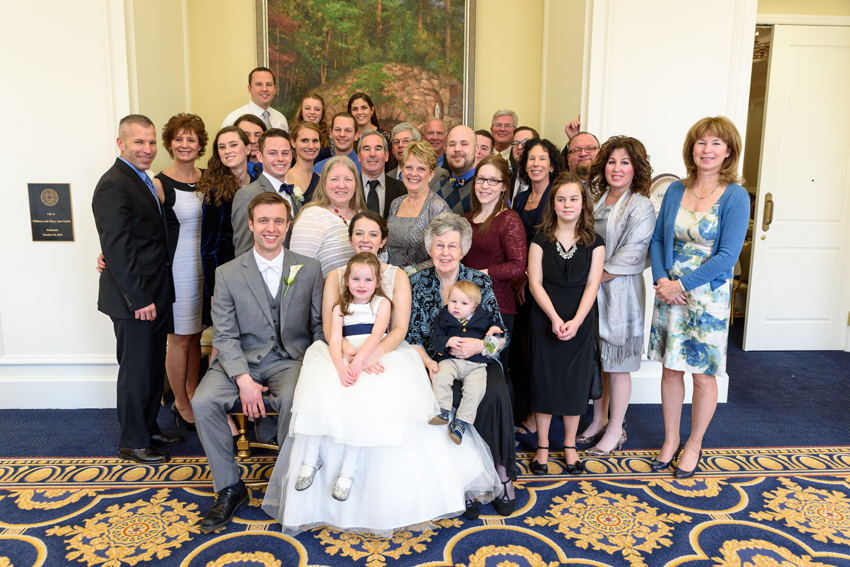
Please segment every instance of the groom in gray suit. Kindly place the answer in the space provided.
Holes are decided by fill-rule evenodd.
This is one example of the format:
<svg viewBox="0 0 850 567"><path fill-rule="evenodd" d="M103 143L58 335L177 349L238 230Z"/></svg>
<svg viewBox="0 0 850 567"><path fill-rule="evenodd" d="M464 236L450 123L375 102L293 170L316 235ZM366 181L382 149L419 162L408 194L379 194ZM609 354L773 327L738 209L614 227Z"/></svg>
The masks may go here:
<svg viewBox="0 0 850 567"><path fill-rule="evenodd" d="M254 237L248 224L248 205L255 196L263 192L278 193L289 203L292 214L290 220L297 214L304 202L303 196L295 193L294 186L285 182L285 177L292 165L293 151L289 134L281 129L273 128L263 133L258 142L259 160L264 170L255 181L238 191L233 199L232 210L232 225L234 232L233 238L236 257L254 248ZM285 241L288 243L288 234Z"/></svg>
<svg viewBox="0 0 850 567"><path fill-rule="evenodd" d="M278 193L262 192L247 205L249 225L254 237L253 249L217 269L214 301L212 307L213 329L213 345L218 351L191 402L199 435L209 462L217 501L200 522L200 530L213 531L228 525L237 510L249 502L249 493L240 477L233 450L233 442L226 414L240 398L242 412L253 418L265 416L263 393L267 392L270 406L279 414L277 438L282 441L287 436L293 395L305 350L315 341L323 339L321 315L323 284L321 266L316 260L293 253L282 246L292 217L288 203Z"/></svg>

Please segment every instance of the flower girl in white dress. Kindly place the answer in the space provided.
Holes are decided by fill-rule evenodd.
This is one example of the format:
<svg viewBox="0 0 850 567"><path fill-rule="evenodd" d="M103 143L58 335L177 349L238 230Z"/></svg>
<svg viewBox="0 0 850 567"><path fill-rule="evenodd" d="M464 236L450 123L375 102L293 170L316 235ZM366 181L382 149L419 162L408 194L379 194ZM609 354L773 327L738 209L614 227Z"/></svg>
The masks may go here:
<svg viewBox="0 0 850 567"><path fill-rule="evenodd" d="M390 319L392 301L382 292L380 263L372 253L356 254L345 268L339 303L334 306L329 343L315 342L306 352L294 397L289 435L280 452L262 508L281 523L284 532L293 534L321 525L388 536L396 529L425 529L431 520L459 515L465 510L465 496L489 502L500 488L489 450L475 431L472 444L457 446L442 432L427 423L439 410L426 371L417 352L405 342L379 360L385 371L379 374L361 372L362 364L384 336ZM358 352L349 361L344 357L342 347L343 336Z"/></svg>

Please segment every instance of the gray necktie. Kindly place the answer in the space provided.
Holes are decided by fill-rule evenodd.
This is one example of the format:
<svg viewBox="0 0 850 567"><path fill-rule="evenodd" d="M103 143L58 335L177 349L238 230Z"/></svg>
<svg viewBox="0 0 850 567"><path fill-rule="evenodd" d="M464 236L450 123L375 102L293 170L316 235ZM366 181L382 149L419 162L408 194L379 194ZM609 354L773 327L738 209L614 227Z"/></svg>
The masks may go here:
<svg viewBox="0 0 850 567"><path fill-rule="evenodd" d="M262 119L265 124L267 128L271 128L270 118L270 114L268 110L264 110L262 114Z"/></svg>
<svg viewBox="0 0 850 567"><path fill-rule="evenodd" d="M369 188L369 192L367 196L367 208L372 211L381 214L379 197L377 192L377 188L379 184L379 180L370 180L368 183Z"/></svg>

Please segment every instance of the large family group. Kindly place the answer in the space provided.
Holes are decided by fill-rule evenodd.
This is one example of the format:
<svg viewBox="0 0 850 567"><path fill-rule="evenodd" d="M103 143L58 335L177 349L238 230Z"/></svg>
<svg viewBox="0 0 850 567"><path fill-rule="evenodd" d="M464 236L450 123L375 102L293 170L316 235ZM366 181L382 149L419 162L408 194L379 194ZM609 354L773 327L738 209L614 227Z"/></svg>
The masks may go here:
<svg viewBox="0 0 850 567"><path fill-rule="evenodd" d="M651 469L688 479L698 469L703 437L717 405L716 375L724 375L733 269L748 230L749 198L737 174L742 138L726 117L700 119L687 133L682 151L687 176L669 187L660 206L649 198L652 172L645 146L635 138L615 135L602 144L575 121L565 127L570 140L562 152L507 109L495 111L489 131L447 125L440 117L383 130L369 94L353 93L347 109L327 120L321 95L307 94L291 124L270 105L277 90L273 72L260 66L249 74L250 103L230 114L214 138L207 169L195 167L208 145L206 126L197 114L177 114L162 128L162 143L174 163L151 179L147 173L158 151L156 126L144 115L132 114L120 120L117 160L96 185L92 206L101 244L99 309L112 318L117 341L119 456L145 465L167 462L170 456L160 449L186 440L160 431L156 421L166 373L176 400L171 408L178 426L199 433L218 497L199 525L205 532L223 528L250 499L234 456L231 409L253 418L257 437L281 447L262 507L291 534L319 525L384 533L459 514L475 519L482 503L507 516L515 510L516 434L537 435L537 450L528 470L537 475L549 472L551 416L563 416L565 469L572 475L585 472L575 444L590 444L587 456L606 456L623 447L632 373L639 369L643 352L663 364L662 392L665 438ZM685 372L693 374L692 426L685 445L679 440ZM655 303L646 348L644 271L651 266ZM209 368L199 382L201 333L211 325L214 346ZM593 421L580 435L577 426L593 397Z"/></svg>

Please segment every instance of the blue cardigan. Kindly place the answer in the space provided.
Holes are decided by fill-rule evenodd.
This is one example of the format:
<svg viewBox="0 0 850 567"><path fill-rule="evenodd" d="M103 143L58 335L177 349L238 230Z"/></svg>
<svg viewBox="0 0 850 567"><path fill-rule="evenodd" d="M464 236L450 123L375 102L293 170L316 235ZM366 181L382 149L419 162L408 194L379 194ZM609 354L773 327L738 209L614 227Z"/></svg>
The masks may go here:
<svg viewBox="0 0 850 567"><path fill-rule="evenodd" d="M710 282L712 290L716 289L733 276L733 270L743 245L749 222L750 202L748 192L741 186L732 182L721 197L718 218L719 227L718 236L714 243L711 257L697 269L681 278L682 284L687 291ZM669 277L668 272L673 266L674 223L686 188L679 180L670 185L665 194L657 220L655 229L650 245L650 254L653 282L657 282L660 278Z"/></svg>

